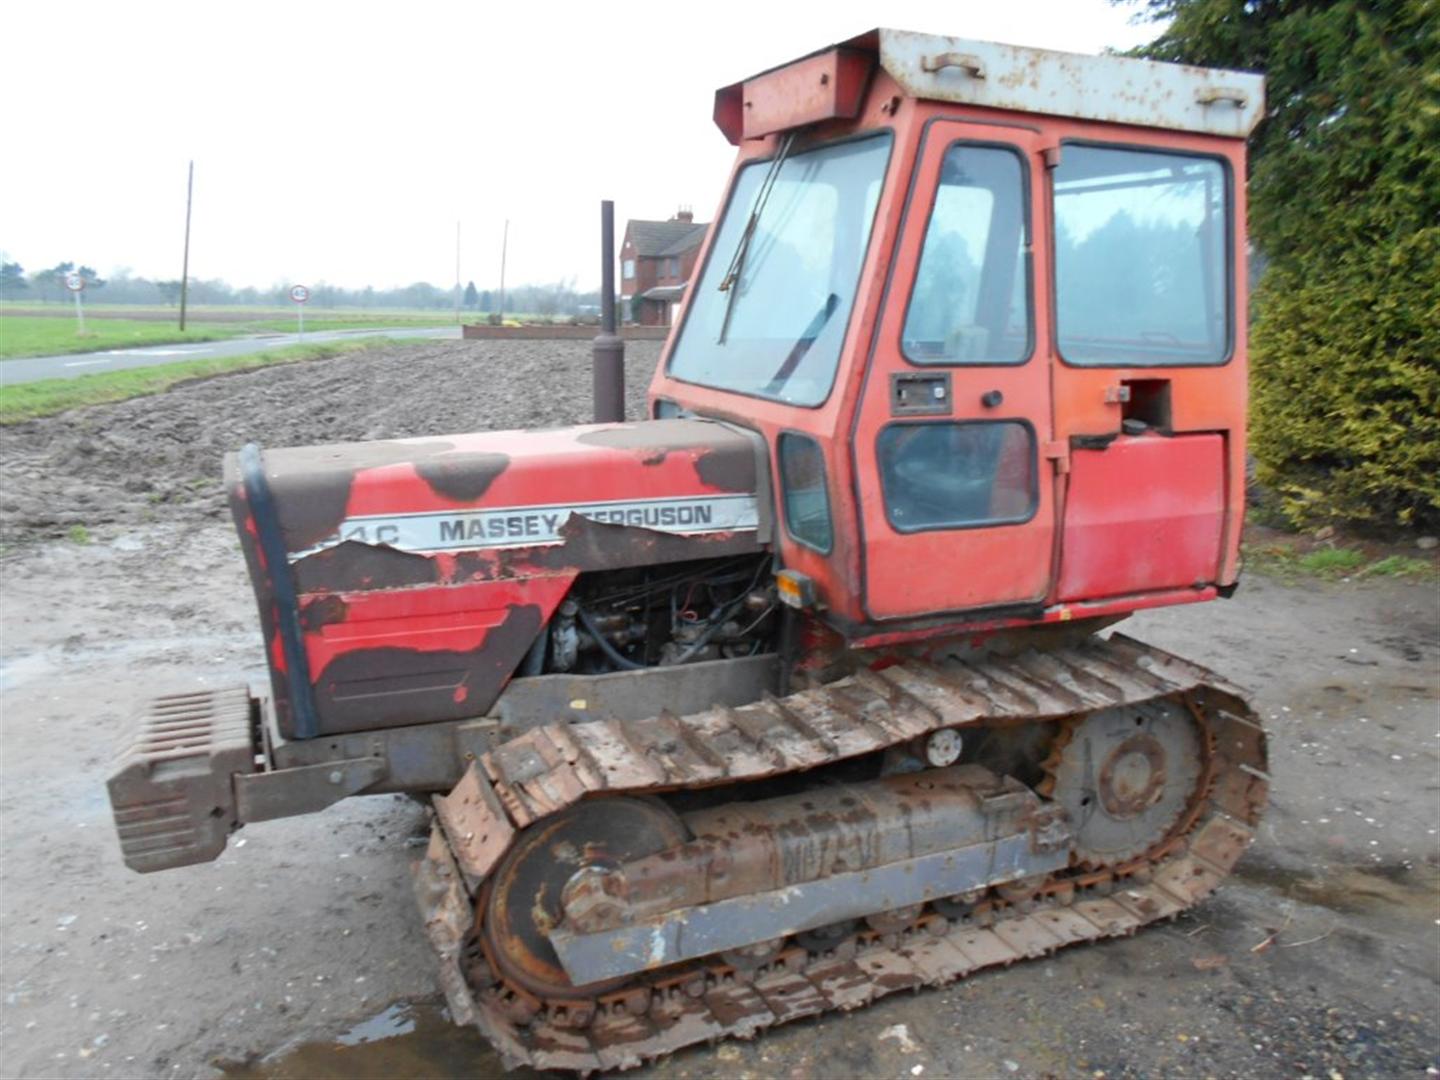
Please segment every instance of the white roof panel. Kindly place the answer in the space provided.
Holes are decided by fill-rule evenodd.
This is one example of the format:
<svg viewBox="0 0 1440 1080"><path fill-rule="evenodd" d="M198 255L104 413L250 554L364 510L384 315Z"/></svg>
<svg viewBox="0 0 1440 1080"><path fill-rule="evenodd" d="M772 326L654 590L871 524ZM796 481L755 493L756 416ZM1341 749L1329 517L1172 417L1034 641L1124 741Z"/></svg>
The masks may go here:
<svg viewBox="0 0 1440 1080"><path fill-rule="evenodd" d="M1245 138L1264 114L1264 77L1259 74L1165 63L1111 55L1092 56L882 28L878 30L880 64L908 93L921 98L1077 118Z"/></svg>

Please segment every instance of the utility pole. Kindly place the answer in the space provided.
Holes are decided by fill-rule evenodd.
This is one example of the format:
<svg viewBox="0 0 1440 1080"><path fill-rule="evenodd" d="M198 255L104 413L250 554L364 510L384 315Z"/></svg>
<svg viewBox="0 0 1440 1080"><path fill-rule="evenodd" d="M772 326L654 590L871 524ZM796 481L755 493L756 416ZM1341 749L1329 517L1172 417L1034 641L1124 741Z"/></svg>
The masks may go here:
<svg viewBox="0 0 1440 1080"><path fill-rule="evenodd" d="M506 257L508 241L508 218L504 224L504 230L502 234L502 250L500 274L499 305L499 322L503 327L503 315L505 304L505 279Z"/></svg>
<svg viewBox="0 0 1440 1080"><path fill-rule="evenodd" d="M187 205L186 209L184 249L182 268L182 287L180 299L179 329L184 332L186 325L186 313L188 294L188 260L191 225L191 211L193 195L193 158L189 164L189 169L187 183Z"/></svg>
<svg viewBox="0 0 1440 1080"><path fill-rule="evenodd" d="M454 316L456 324L460 324L461 288L461 222L457 219L456 230L456 253L454 299Z"/></svg>

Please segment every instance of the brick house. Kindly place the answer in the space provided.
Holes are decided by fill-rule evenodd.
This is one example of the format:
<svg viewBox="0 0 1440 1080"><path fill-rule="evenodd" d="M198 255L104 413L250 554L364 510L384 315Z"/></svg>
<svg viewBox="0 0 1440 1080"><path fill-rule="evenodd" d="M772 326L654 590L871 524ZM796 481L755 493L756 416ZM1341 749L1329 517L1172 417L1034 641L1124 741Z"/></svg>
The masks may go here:
<svg viewBox="0 0 1440 1080"><path fill-rule="evenodd" d="M620 290L624 315L630 321L653 326L671 326L675 307L683 297L708 227L706 223L694 223L692 211L682 210L668 221L629 220L627 224L621 249L621 275Z"/></svg>

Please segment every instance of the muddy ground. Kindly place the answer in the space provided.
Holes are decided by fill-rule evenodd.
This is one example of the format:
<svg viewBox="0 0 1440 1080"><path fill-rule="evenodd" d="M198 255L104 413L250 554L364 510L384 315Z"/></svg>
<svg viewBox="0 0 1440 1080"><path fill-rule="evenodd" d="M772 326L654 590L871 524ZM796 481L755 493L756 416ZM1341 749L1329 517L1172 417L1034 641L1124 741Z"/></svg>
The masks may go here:
<svg viewBox="0 0 1440 1080"><path fill-rule="evenodd" d="M251 598L217 486L219 454L253 438L266 445L582 421L588 412L587 344L581 343L481 342L419 345L233 376L0 432L0 928L0 1075L9 1076L254 1076L259 1077L500 1075L498 1063L476 1036L445 1025L407 883L423 811L399 797L352 800L321 815L248 827L214 864L140 877L121 866L102 782L135 705L155 691L244 679L262 663ZM1440 1070L1440 607L1434 585L1387 581L1284 584L1252 576L1233 601L1143 614L1126 631L1215 668L1249 688L1272 731L1273 807L1233 882L1190 915L1129 940L1084 948L859 1011L782 1028L753 1043L693 1049L645 1071L647 1076L1401 1076ZM632 391L638 401L656 344L630 343Z"/></svg>

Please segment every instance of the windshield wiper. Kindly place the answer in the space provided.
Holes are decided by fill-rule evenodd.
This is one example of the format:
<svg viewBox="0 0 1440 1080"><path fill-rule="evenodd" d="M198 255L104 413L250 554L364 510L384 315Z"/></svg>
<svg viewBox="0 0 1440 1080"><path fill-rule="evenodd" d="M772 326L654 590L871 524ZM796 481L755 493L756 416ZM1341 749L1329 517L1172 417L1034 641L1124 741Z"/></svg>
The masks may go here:
<svg viewBox="0 0 1440 1080"><path fill-rule="evenodd" d="M754 206L731 259L729 266L718 287L718 291L727 293L725 309L717 343L724 344L728 334L728 330L750 244L781 167L788 156L794 137L794 132L786 135L776 156L772 161L758 193Z"/></svg>
<svg viewBox="0 0 1440 1080"><path fill-rule="evenodd" d="M832 292L827 297L820 309L812 319L801 336L795 343L765 389L766 394L777 395L793 374L839 306L840 296Z"/></svg>

